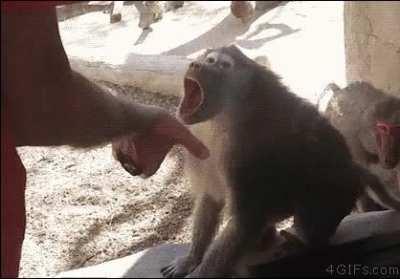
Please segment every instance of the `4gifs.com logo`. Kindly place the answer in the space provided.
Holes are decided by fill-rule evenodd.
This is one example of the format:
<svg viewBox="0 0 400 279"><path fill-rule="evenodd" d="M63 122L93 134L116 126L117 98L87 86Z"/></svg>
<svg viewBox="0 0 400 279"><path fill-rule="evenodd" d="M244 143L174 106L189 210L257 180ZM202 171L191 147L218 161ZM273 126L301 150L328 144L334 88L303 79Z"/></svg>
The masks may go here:
<svg viewBox="0 0 400 279"><path fill-rule="evenodd" d="M352 277L361 276L367 276L380 277L384 278L387 277L400 278L400 265L394 266L379 266L359 264L339 264L335 265L331 264L326 268L326 272L333 277L340 276Z"/></svg>

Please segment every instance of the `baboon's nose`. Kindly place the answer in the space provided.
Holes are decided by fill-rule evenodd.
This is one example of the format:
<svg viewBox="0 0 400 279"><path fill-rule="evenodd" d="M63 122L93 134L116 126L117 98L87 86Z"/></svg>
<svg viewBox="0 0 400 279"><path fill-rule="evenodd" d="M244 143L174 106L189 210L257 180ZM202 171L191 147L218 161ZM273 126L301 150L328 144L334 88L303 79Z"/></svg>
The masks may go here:
<svg viewBox="0 0 400 279"><path fill-rule="evenodd" d="M195 61L190 63L190 68L197 69L199 69L201 65L199 62Z"/></svg>

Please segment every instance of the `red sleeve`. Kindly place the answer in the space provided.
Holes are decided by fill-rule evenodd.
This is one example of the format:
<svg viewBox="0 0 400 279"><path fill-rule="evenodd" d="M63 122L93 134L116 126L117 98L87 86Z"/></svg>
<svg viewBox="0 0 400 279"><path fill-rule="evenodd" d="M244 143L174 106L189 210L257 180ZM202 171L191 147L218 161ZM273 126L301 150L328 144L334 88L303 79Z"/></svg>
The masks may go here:
<svg viewBox="0 0 400 279"><path fill-rule="evenodd" d="M18 274L21 251L25 229L25 193L26 171L18 155L11 130L9 126L10 122L9 119L5 114L5 108L2 106L1 113L1 278L15 278Z"/></svg>
<svg viewBox="0 0 400 279"><path fill-rule="evenodd" d="M41 9L47 9L52 8L59 5L64 5L76 3L80 2L84 2L82 1L1 1L1 11L4 12L21 11L25 11Z"/></svg>

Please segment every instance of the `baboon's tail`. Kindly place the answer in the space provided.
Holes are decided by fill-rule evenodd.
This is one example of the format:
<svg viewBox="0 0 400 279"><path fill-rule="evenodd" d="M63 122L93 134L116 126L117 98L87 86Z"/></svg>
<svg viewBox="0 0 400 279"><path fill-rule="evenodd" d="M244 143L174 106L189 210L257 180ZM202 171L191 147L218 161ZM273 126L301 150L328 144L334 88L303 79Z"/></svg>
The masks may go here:
<svg viewBox="0 0 400 279"><path fill-rule="evenodd" d="M400 212L400 198L395 196L395 194L390 192L387 187L385 187L378 177L365 168L357 165L356 168L358 168L360 172L361 176L361 183L366 186L366 191L371 198L376 202L382 206L390 208Z"/></svg>

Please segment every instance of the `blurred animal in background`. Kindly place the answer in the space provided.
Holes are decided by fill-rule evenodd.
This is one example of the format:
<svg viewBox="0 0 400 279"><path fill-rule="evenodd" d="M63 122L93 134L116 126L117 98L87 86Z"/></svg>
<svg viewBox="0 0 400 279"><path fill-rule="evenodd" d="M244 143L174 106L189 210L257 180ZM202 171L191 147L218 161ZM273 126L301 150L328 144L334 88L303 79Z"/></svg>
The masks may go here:
<svg viewBox="0 0 400 279"><path fill-rule="evenodd" d="M231 7L230 5L232 15L239 19L244 23L248 22L253 16L255 11L255 9L254 4L250 1L231 1Z"/></svg>
<svg viewBox="0 0 400 279"><path fill-rule="evenodd" d="M277 7L288 2L289 1L231 1L231 5L230 7L232 15L239 19L244 23L246 23L250 21L253 17L257 10L264 13Z"/></svg>
<svg viewBox="0 0 400 279"><path fill-rule="evenodd" d="M334 83L328 85L326 89L332 91L333 95L328 103L325 114L334 126L343 134L355 160L362 165L378 176L384 184L400 196L400 99L394 96L389 95L366 82L355 82L342 89ZM375 203L369 196L365 196L359 201L358 210L363 211L381 210L385 208Z"/></svg>
<svg viewBox="0 0 400 279"><path fill-rule="evenodd" d="M152 24L162 19L163 13L176 10L184 6L184 1L89 1L86 6L104 6L103 12L110 14L110 23L116 23L121 21L122 17L122 12L123 6L127 6L134 5L139 13L139 21L138 26L144 30L148 30ZM231 1L231 13L245 24L252 19L254 14L259 11L264 13L288 2L289 1Z"/></svg>
<svg viewBox="0 0 400 279"><path fill-rule="evenodd" d="M162 8L159 1L111 1L110 6L110 23L115 23L121 21L122 17L121 12L124 5L134 5L139 13L139 21L138 25L141 29L145 30L150 28L151 24L152 24L162 19ZM174 7L171 3L170 6ZM170 2L175 2L174 0Z"/></svg>

